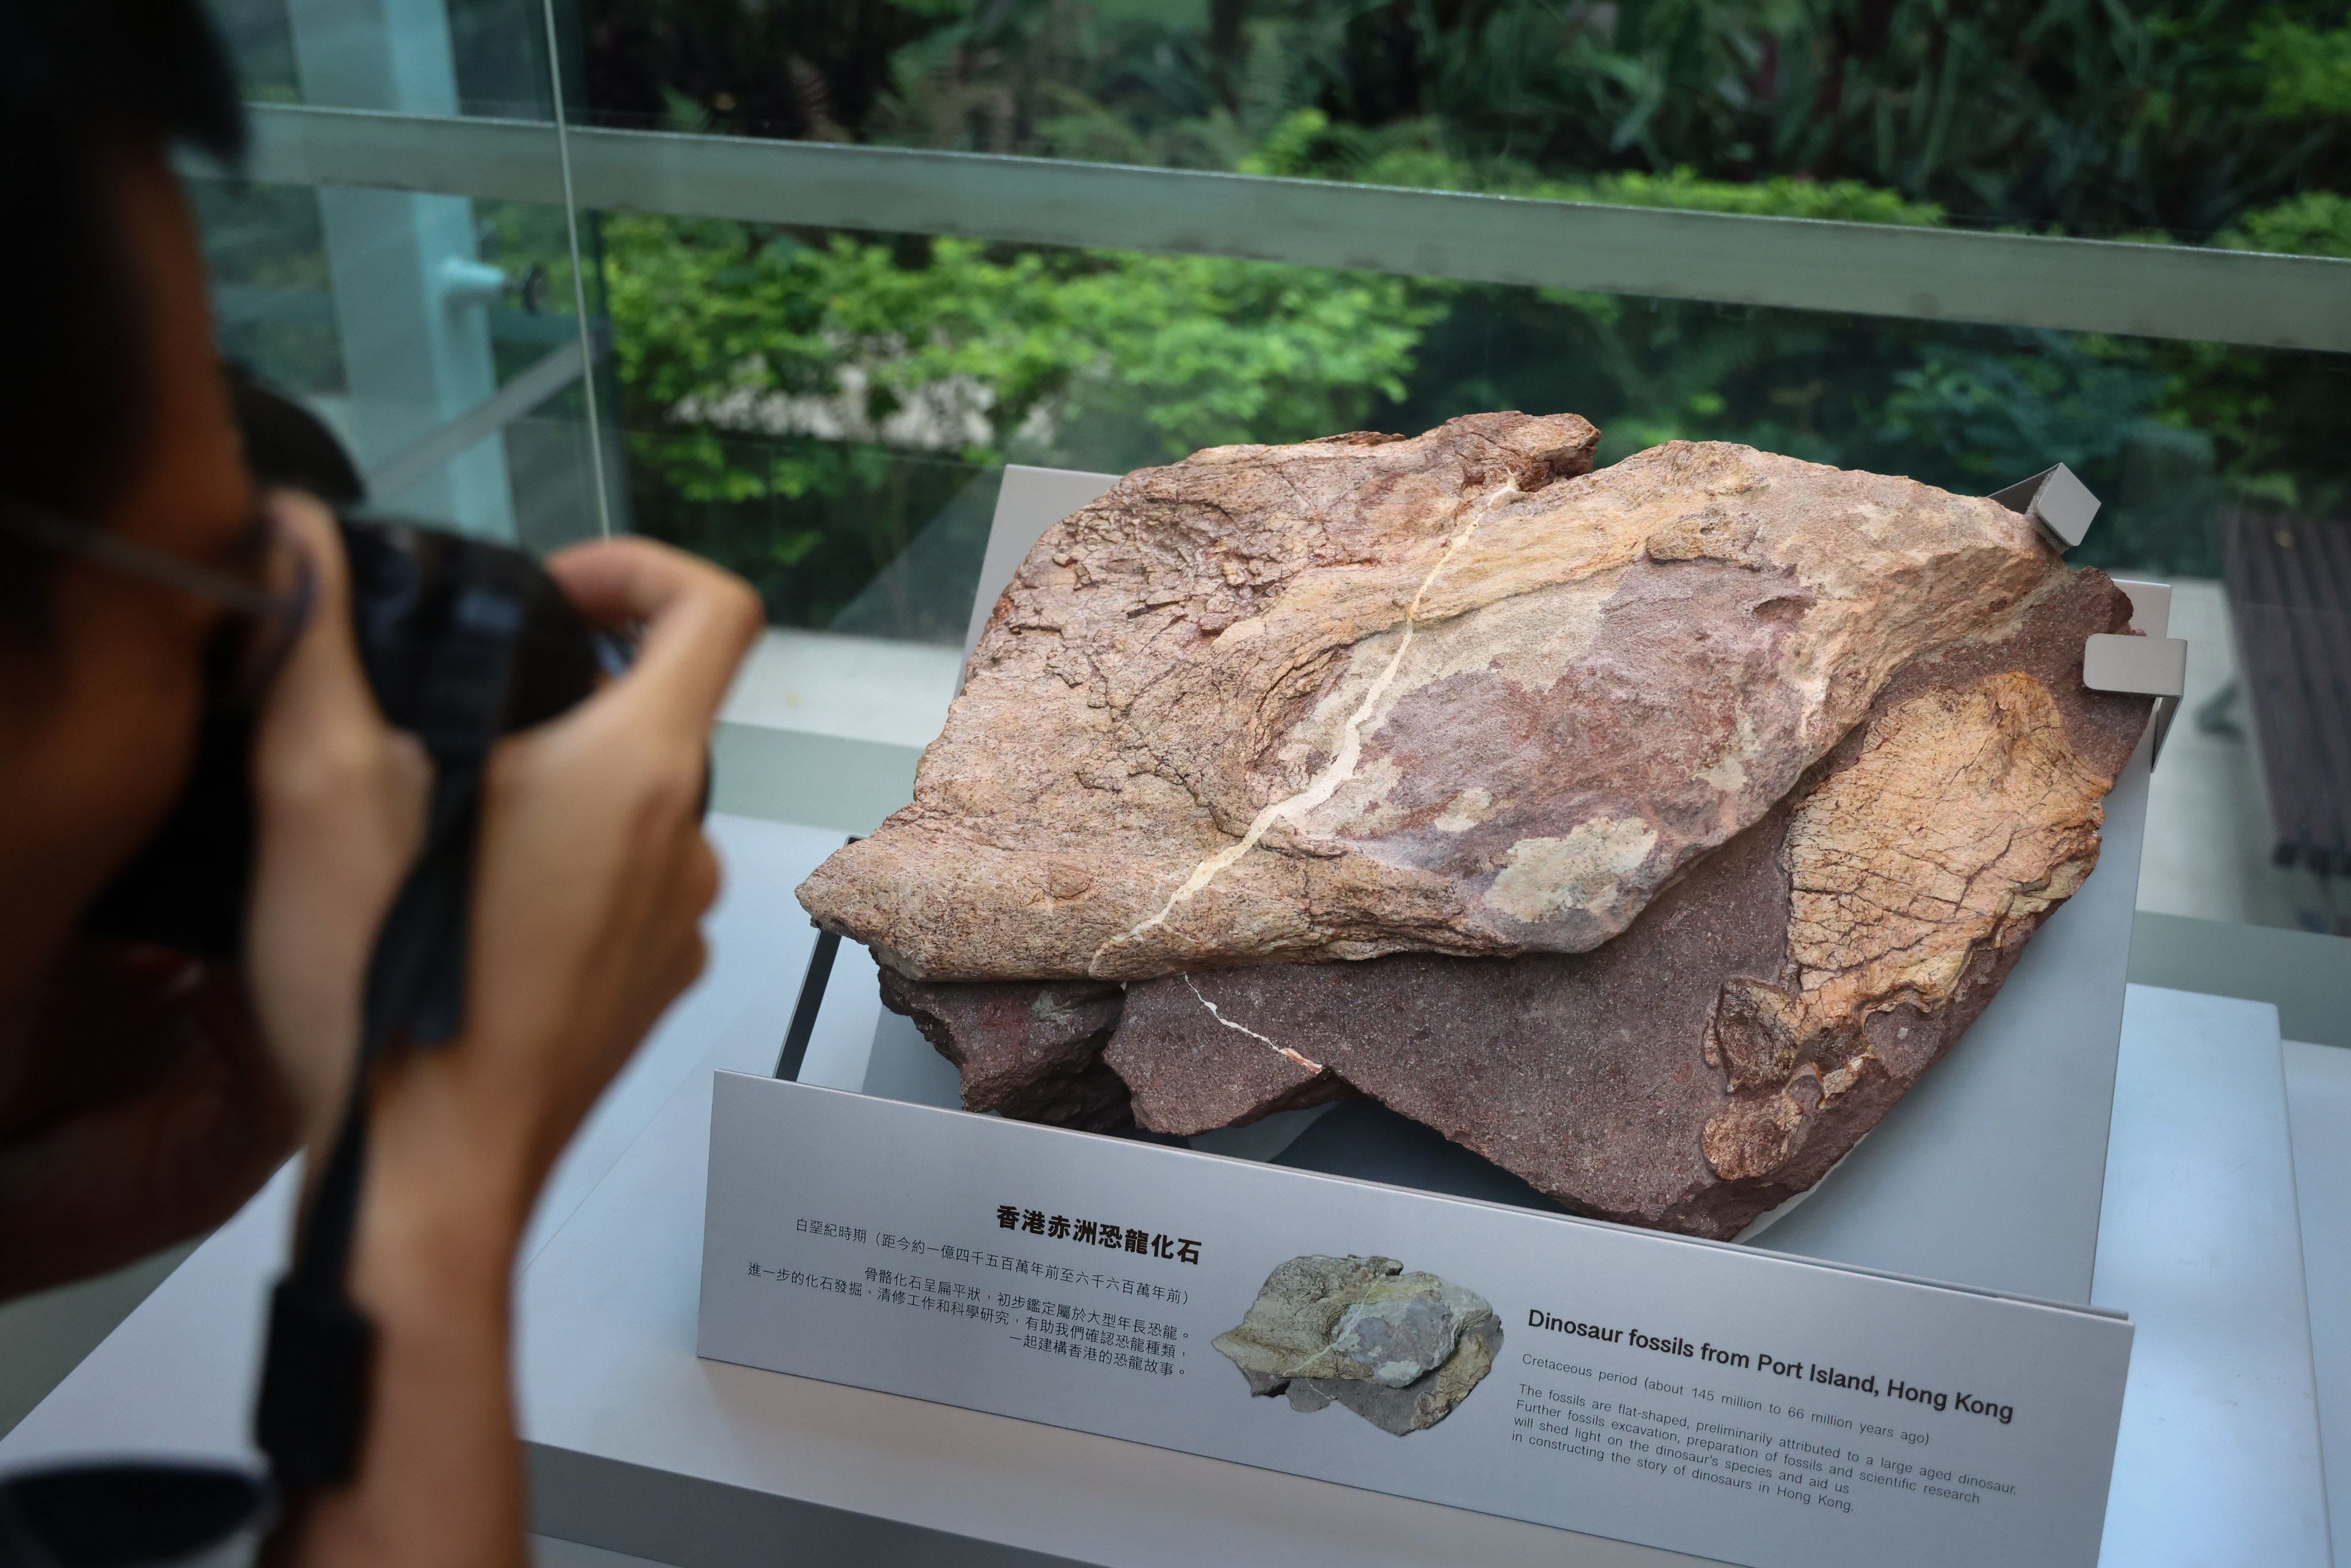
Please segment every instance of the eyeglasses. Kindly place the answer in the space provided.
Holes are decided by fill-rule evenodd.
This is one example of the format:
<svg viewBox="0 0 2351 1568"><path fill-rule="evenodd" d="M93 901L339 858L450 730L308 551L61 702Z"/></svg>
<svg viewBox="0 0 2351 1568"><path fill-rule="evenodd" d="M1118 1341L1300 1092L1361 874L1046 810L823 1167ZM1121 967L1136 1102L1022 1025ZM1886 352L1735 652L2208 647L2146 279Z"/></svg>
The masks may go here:
<svg viewBox="0 0 2351 1568"><path fill-rule="evenodd" d="M29 545L81 559L109 570L217 603L229 616L205 659L208 706L215 709L249 707L266 690L308 618L316 587L312 564L304 553L258 513L253 517L239 549L255 565L250 576L206 565L22 503L0 501L0 532Z"/></svg>

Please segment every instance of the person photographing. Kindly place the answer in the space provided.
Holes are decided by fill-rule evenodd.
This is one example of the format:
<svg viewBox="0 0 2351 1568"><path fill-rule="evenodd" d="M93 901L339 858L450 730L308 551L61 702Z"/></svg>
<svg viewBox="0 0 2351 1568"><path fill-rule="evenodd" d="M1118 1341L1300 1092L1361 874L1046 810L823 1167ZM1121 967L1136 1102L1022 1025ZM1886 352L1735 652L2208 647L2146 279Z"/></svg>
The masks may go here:
<svg viewBox="0 0 2351 1568"><path fill-rule="evenodd" d="M176 140L235 156L240 110L215 42L192 0L45 6L0 0L10 205L29 230L5 264L23 313L0 411L0 1299L101 1271L219 1223L298 1147L311 1205L353 1103L365 1122L343 1287L367 1325L366 1386L347 1473L285 1500L268 1557L293 1564L522 1563L525 1488L510 1392L510 1267L536 1193L595 1097L705 961L698 923L719 882L700 823L709 729L762 613L747 586L649 540L614 539L559 553L546 570L585 622L636 630L634 664L567 710L490 746L467 807L461 1000L448 1039L428 1047L392 1037L354 1084L381 936L434 831L438 764L425 743L388 721L370 685L341 528L317 497L256 483L214 340L199 242L168 158ZM234 962L97 935L90 916L181 802L224 679L249 683L251 853Z"/></svg>

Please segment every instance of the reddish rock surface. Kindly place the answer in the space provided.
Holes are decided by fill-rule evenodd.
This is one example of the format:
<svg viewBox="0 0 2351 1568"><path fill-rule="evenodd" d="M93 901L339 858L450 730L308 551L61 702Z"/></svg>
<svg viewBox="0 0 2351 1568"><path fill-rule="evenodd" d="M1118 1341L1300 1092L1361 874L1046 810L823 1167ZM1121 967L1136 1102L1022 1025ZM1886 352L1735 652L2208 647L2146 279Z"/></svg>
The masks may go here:
<svg viewBox="0 0 2351 1568"><path fill-rule="evenodd" d="M1979 1016L2039 925L2095 866L2104 800L2140 737L2150 704L2081 685L2084 639L2128 625L2128 600L2100 573L2070 571L2026 518L1988 501L1719 444L1669 444L1593 474L1593 430L1576 417L1459 419L1416 439L1353 434L1292 447L1227 447L1134 476L1047 533L998 606L908 809L828 862L799 891L819 922L872 946L889 1000L962 1069L968 1106L1030 1119L1187 1135L1349 1093L1369 1094L1585 1214L1721 1237L1817 1181Z"/></svg>
<svg viewBox="0 0 2351 1568"><path fill-rule="evenodd" d="M1132 984L1103 1059L1134 1090L1133 1112L1144 1127L1186 1134L1357 1091L1439 1131L1579 1212L1700 1235L1727 1236L1821 1177L1954 1042L1991 999L2040 922L2095 866L2099 804L2145 728L2147 700L2089 692L2078 679L2083 638L2127 625L2127 601L2100 573L2082 572L2035 601L2014 636L1955 647L1899 671L1854 732L1761 820L1667 887L1622 936L1590 953L1474 960L1407 954L1363 962L1211 970Z"/></svg>
<svg viewBox="0 0 2351 1568"><path fill-rule="evenodd" d="M1357 434L1287 447L1224 447L1133 476L1046 533L995 610L941 737L925 754L912 805L825 863L799 892L820 924L868 943L893 969L921 979L1152 978L1207 967L1366 958L1408 950L1476 956L1587 951L1624 930L1661 887L1761 818L1849 730L1899 667L1932 648L2012 631L2018 606L2065 573L2030 520L1991 501L1722 444L1674 443L1588 473L1596 431L1573 415L1483 414L1408 439Z"/></svg>
<svg viewBox="0 0 2351 1568"><path fill-rule="evenodd" d="M966 1108L1026 1120L1100 1131L1132 1124L1128 1086L1101 1057L1122 1010L1122 992L1116 985L1080 980L1048 985L986 983L940 985L909 981L884 967L880 970L882 998L889 1009L909 1017L926 1040L959 1070Z"/></svg>

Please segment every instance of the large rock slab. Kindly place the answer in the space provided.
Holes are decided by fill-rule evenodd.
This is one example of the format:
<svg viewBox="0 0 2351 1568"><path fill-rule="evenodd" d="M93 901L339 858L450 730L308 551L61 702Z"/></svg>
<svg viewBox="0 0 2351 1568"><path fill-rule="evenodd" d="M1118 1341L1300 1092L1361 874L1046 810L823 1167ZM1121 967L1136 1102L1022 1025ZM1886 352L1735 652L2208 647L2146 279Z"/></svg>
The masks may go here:
<svg viewBox="0 0 2351 1568"><path fill-rule="evenodd" d="M2011 635L2022 606L2065 574L2032 521L1991 501L1717 444L1673 443L1589 473L1596 431L1574 415L1460 418L1416 439L1355 434L1290 447L1228 446L1134 475L1046 534L995 610L941 737L924 756L913 804L827 862L799 891L820 924L866 942L898 974L930 980L1147 979L1217 967L1433 953L1479 956L1589 951L1622 933L1674 879L1755 825L1849 732L1903 666L1936 649Z"/></svg>
<svg viewBox="0 0 2351 1568"><path fill-rule="evenodd" d="M2126 628L2129 601L2099 573L2085 571L2035 600L2012 636L1949 648L1899 671L1854 732L1761 819L1659 894L1623 936L1591 953L1469 961L1412 954L1360 963L1208 971L1132 985L1104 1059L1130 1083L1142 1125L1181 1134L1248 1120L1343 1080L1588 1215L1724 1238L1821 1177L1946 1052L1988 1004L2041 923L2095 868L2103 800L2140 738L2149 703L2084 688L2079 671L2085 635Z"/></svg>
<svg viewBox="0 0 2351 1568"><path fill-rule="evenodd" d="M1285 1260L1271 1272L1238 1325L1212 1342L1241 1371L1252 1396L1287 1395L1293 1409L1311 1413L1336 1402L1395 1436L1424 1429L1444 1419L1490 1370L1502 1341L1499 1318L1484 1297L1426 1271L1405 1272L1396 1260L1379 1257L1307 1255Z"/></svg>
<svg viewBox="0 0 2351 1568"><path fill-rule="evenodd" d="M1660 893L1620 936L1589 953L1477 959L1406 953L1367 961L1207 970L1129 984L1102 1060L1132 1089L1132 1113L1144 1128L1186 1135L1345 1093L1364 1092L1465 1145L1579 1213L1720 1238L1816 1182L1952 1046L1994 995L2034 930L2095 866L2103 801L2146 727L2147 700L2088 691L2079 678L2084 639L2128 626L2128 600L2099 572L2053 578L1999 637L1960 642L1913 661L1884 685L1854 730L1761 817ZM939 984L939 994L1042 989Z"/></svg>
<svg viewBox="0 0 2351 1568"><path fill-rule="evenodd" d="M1049 985L985 983L937 985L907 980L885 967L880 969L881 998L889 1009L909 1017L926 1040L959 1070L964 1104L971 1111L1100 1132L1133 1125L1128 1085L1102 1058L1123 1008L1120 987L1083 980Z"/></svg>

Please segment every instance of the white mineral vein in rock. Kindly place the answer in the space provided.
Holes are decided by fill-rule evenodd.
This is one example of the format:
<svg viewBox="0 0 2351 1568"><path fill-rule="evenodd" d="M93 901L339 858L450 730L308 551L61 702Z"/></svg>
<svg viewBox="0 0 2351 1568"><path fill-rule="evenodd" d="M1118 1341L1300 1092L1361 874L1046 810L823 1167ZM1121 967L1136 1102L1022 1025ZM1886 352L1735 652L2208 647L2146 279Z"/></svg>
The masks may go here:
<svg viewBox="0 0 2351 1568"><path fill-rule="evenodd" d="M1473 537L1488 510L1499 502L1519 497L1515 485L1499 489L1474 507L1468 521L1453 535L1406 606L1396 649L1343 727L1339 746L1329 765L1302 789L1267 805L1253 819L1241 839L1199 862L1158 911L1125 932L1102 944L1088 964L1092 973L1104 953L1165 923L1176 909L1206 889L1219 874L1244 857L1275 824L1307 813L1329 800L1353 775L1361 760L1363 730L1378 708L1413 643L1416 618L1426 593Z"/></svg>
<svg viewBox="0 0 2351 1568"><path fill-rule="evenodd" d="M1217 1006L1204 996L1186 974L1185 979L1186 986L1216 1021L1224 1027L1242 1033L1260 1041L1295 1064L1318 1074L1323 1071L1323 1066L1292 1049L1282 1046L1262 1034L1224 1016Z"/></svg>

